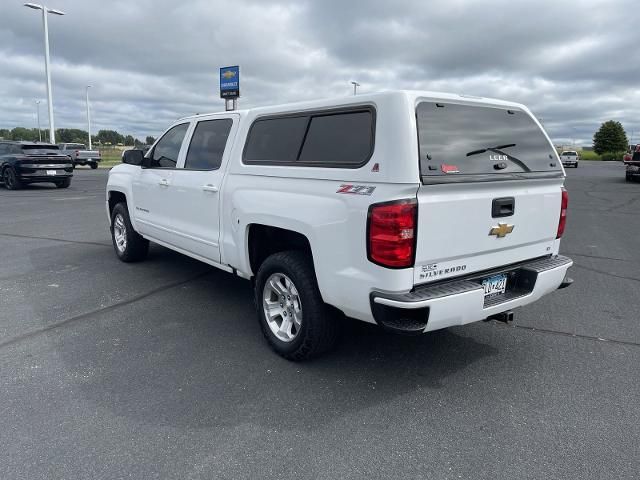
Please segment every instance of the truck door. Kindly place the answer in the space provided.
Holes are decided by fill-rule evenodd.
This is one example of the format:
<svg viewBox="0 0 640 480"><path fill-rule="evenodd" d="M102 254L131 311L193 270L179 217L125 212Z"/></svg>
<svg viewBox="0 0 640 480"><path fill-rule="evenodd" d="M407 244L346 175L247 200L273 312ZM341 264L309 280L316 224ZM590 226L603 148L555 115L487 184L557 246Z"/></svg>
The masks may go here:
<svg viewBox="0 0 640 480"><path fill-rule="evenodd" d="M163 242L173 243L173 219L171 218L170 191L174 172L182 151L184 140L190 124L186 122L174 126L168 130L156 144L145 159L145 163L132 183L134 206L133 212L137 227L140 233Z"/></svg>
<svg viewBox="0 0 640 480"><path fill-rule="evenodd" d="M199 118L193 127L184 158L173 172L171 186L167 190L172 227L177 232L176 245L190 253L220 263L219 239L220 235L220 203L222 182L239 117L236 113Z"/></svg>

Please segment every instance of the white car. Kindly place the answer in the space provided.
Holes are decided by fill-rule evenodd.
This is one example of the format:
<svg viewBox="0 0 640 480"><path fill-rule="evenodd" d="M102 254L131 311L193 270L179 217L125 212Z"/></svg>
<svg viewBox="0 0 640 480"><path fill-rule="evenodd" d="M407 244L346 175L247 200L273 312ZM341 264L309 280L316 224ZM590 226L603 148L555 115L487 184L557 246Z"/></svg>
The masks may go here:
<svg viewBox="0 0 640 480"><path fill-rule="evenodd" d="M580 157L579 153L576 151L563 151L560 156L561 161L564 167L573 166L574 168L578 168Z"/></svg>
<svg viewBox="0 0 640 480"><path fill-rule="evenodd" d="M421 333L491 318L510 320L514 308L526 305L572 282L566 275L573 261L558 254L568 209L563 168L547 134L525 106L503 101L428 92L391 92L187 117L175 122L143 157L142 151L125 151L123 163L110 170L105 201L116 255L125 262L144 259L150 240L253 282L260 326L275 352L295 361L311 357L332 348L346 316L404 333Z"/></svg>

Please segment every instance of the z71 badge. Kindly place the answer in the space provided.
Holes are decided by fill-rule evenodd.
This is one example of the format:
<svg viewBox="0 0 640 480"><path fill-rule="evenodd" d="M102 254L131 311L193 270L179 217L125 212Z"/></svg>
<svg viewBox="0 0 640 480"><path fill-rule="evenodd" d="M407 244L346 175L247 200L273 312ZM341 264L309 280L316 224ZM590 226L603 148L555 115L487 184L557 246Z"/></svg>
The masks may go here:
<svg viewBox="0 0 640 480"><path fill-rule="evenodd" d="M374 186L360 185L346 184L342 184L336 193L346 194L365 195L370 196L374 191L376 187Z"/></svg>

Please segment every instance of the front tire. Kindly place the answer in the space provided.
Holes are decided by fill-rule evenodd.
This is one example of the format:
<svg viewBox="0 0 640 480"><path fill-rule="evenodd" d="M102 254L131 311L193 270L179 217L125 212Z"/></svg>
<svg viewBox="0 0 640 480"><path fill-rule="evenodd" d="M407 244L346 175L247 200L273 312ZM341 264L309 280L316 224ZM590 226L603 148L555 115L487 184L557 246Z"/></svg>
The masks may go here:
<svg viewBox="0 0 640 480"><path fill-rule="evenodd" d="M261 330L274 351L286 359L297 361L309 359L319 355L334 347L339 336L339 324L334 317L330 308L323 302L318 286L312 262L308 255L299 251L287 251L276 253L270 256L263 262L258 271L255 284L255 299Z"/></svg>
<svg viewBox="0 0 640 480"><path fill-rule="evenodd" d="M3 179L5 187L9 190L18 190L22 188L23 184L17 175L13 167L6 167L3 173Z"/></svg>
<svg viewBox="0 0 640 480"><path fill-rule="evenodd" d="M111 222L111 233L114 249L118 258L124 262L134 262L143 260L147 256L149 245L149 241L145 239L135 231L130 221L127 205L124 203L119 203L112 209Z"/></svg>

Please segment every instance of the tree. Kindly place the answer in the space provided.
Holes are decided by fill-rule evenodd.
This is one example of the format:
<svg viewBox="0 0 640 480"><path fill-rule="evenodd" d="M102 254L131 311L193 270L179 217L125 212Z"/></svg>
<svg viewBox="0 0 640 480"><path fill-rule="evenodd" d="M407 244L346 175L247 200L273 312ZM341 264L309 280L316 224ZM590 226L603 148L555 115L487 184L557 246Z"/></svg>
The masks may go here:
<svg viewBox="0 0 640 480"><path fill-rule="evenodd" d="M124 139L124 144L127 145L134 145L134 140L133 136L129 135L126 135Z"/></svg>
<svg viewBox="0 0 640 480"><path fill-rule="evenodd" d="M88 142L88 134L86 131L78 129L72 129L60 128L56 130L56 138L58 142L63 143L80 143L84 144Z"/></svg>
<svg viewBox="0 0 640 480"><path fill-rule="evenodd" d="M146 143L147 145L151 145L155 142L155 138L151 136L147 136L146 139Z"/></svg>
<svg viewBox="0 0 640 480"><path fill-rule="evenodd" d="M598 131L594 134L593 143L594 151L600 155L607 152L625 152L628 148L628 140L621 122L610 120L603 123Z"/></svg>
<svg viewBox="0 0 640 480"><path fill-rule="evenodd" d="M124 136L113 130L99 130L97 137L100 143L105 144L110 144L115 145L119 143L124 143Z"/></svg>

